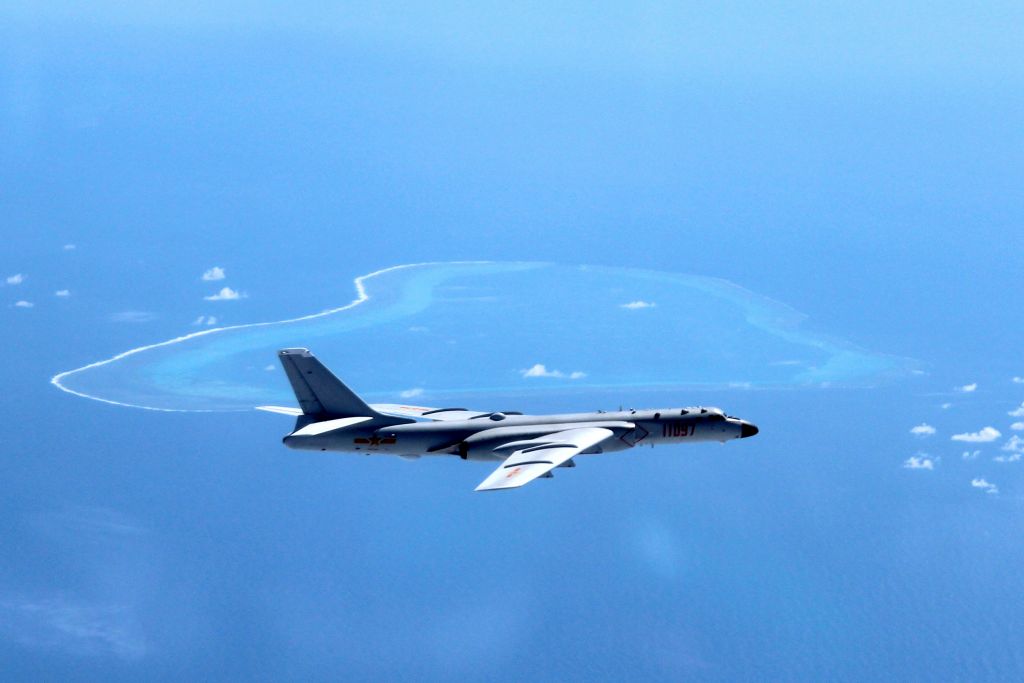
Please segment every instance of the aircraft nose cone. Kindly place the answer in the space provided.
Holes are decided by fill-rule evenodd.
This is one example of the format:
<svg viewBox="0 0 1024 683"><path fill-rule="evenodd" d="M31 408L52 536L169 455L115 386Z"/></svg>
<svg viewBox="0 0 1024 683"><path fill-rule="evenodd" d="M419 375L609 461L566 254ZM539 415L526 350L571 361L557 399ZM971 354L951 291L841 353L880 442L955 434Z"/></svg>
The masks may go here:
<svg viewBox="0 0 1024 683"><path fill-rule="evenodd" d="M740 438L745 438L753 436L759 433L759 429L756 425L746 422L742 422L741 427L741 433Z"/></svg>

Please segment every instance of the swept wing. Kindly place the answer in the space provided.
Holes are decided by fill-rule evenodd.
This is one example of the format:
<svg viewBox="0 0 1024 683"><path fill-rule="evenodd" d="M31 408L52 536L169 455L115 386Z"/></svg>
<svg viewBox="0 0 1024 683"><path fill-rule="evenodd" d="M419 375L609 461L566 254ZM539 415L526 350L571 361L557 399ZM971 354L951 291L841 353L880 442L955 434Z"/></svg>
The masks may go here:
<svg viewBox="0 0 1024 683"><path fill-rule="evenodd" d="M486 412L474 411L463 408L436 408L398 404L373 404L371 407L383 414L417 419L421 418L438 421L464 420L487 416L492 413Z"/></svg>
<svg viewBox="0 0 1024 683"><path fill-rule="evenodd" d="M369 407L382 414L416 419L420 418L439 421L463 420L488 416L492 414L488 412L474 411L462 408L436 408L417 406L411 406L399 404L373 404ZM303 415L303 410L299 408L278 406L256 406L257 410L294 416Z"/></svg>
<svg viewBox="0 0 1024 683"><path fill-rule="evenodd" d="M494 449L499 452L514 449L502 465L488 477L475 489L476 491L495 490L519 487L524 485L564 463L574 456L594 447L615 435L613 431L602 427L587 427L560 431L533 439L510 442Z"/></svg>

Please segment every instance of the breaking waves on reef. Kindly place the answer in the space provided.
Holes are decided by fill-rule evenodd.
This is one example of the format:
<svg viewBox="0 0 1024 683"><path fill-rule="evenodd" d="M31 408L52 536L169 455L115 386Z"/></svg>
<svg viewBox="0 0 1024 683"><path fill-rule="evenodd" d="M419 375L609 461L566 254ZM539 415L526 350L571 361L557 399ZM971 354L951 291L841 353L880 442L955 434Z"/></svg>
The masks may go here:
<svg viewBox="0 0 1024 683"><path fill-rule="evenodd" d="M136 348L55 376L51 382L60 389L87 398L130 407L176 411L245 410L263 404L293 405L294 399L275 359L278 348L308 347L354 390L372 401L449 402L467 395L527 396L538 393L635 389L654 390L844 386L869 386L910 371L911 361L870 351L805 328L803 314L722 279L638 269L514 262L417 263L393 267L355 278L355 298L330 310L286 319L208 329ZM338 292L344 301L352 292Z"/></svg>

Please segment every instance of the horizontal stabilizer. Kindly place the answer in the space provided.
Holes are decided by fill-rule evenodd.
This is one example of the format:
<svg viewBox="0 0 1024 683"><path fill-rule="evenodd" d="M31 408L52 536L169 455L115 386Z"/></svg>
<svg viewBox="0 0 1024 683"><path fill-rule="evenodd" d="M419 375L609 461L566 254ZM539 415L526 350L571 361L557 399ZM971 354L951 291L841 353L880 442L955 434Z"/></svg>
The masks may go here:
<svg viewBox="0 0 1024 683"><path fill-rule="evenodd" d="M315 422L308 424L288 436L315 436L329 432L346 428L372 420L372 417L346 417Z"/></svg>
<svg viewBox="0 0 1024 683"><path fill-rule="evenodd" d="M293 416L298 416L303 414L301 409L292 407L270 406L256 406L255 409L267 412L275 413Z"/></svg>

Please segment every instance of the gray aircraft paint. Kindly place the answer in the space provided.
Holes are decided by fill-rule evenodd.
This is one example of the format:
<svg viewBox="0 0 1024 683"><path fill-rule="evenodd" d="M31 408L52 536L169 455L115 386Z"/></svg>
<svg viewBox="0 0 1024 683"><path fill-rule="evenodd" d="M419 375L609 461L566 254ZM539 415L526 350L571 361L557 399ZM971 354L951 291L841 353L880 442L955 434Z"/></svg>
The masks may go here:
<svg viewBox="0 0 1024 683"><path fill-rule="evenodd" d="M744 420L729 416L718 408L696 407L541 415L475 412L460 408L436 409L396 405L370 405L364 402L306 349L283 349L278 353L301 409L294 430L282 440L288 448L317 451L333 451L418 457L422 455L448 455L470 460L504 461L524 452L560 451L564 462L571 466L571 455L620 451L640 445L675 444L712 441L724 442L757 434L759 428ZM527 461L532 465L543 465L544 472L532 476L550 476L549 469L558 465L547 459ZM572 435L573 441L558 438L559 434ZM577 442L582 438L588 445L581 448ZM272 409L278 412L292 412L288 409Z"/></svg>

